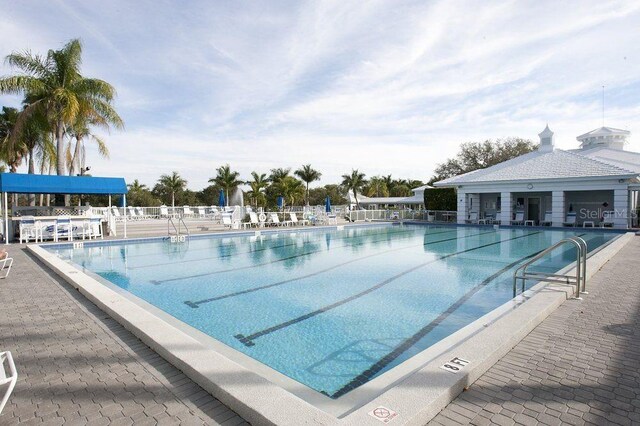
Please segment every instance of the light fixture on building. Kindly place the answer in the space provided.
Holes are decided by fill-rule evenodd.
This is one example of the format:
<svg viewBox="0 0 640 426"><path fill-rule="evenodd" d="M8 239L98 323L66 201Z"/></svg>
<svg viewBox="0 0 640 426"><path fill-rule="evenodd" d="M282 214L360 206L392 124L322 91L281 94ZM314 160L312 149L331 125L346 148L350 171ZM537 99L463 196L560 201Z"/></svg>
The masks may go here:
<svg viewBox="0 0 640 426"><path fill-rule="evenodd" d="M527 185L527 187L529 190L533 189L533 183L532 185L531 183Z"/></svg>

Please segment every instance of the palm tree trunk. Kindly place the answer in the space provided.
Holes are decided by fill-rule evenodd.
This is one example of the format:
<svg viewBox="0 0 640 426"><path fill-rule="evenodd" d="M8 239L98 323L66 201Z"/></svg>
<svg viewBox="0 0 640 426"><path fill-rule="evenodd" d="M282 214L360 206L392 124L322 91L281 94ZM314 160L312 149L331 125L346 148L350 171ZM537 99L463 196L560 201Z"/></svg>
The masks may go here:
<svg viewBox="0 0 640 426"><path fill-rule="evenodd" d="M172 209L175 210L175 192L172 191ZM174 211L173 212L174 214Z"/></svg>
<svg viewBox="0 0 640 426"><path fill-rule="evenodd" d="M28 174L34 174L35 172L34 157L34 149L30 149L29 151L28 166ZM28 197L28 201L30 206L35 206L35 194L29 194Z"/></svg>
<svg viewBox="0 0 640 426"><path fill-rule="evenodd" d="M82 140L81 138L76 137L76 142L74 150L74 152L71 163L69 166L69 176L73 176L75 172L75 167L77 162L80 155L81 146Z"/></svg>
<svg viewBox="0 0 640 426"><path fill-rule="evenodd" d="M360 210L359 201L358 201L356 189L354 187L353 192L356 203L356 206L358 210Z"/></svg>
<svg viewBox="0 0 640 426"><path fill-rule="evenodd" d="M309 182L306 182L306 205L308 208L309 204Z"/></svg>

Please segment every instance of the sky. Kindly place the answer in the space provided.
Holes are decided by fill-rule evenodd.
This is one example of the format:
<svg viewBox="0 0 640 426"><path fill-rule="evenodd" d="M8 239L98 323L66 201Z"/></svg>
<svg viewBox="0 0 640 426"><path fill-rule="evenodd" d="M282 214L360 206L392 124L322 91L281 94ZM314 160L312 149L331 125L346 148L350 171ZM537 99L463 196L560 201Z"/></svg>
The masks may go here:
<svg viewBox="0 0 640 426"><path fill-rule="evenodd" d="M252 171L266 173L275 166L297 168L306 163L323 172L319 185L340 182L340 176L356 168L370 176L383 175L428 181L436 165L455 155L461 143L513 136L537 140L547 122L556 135L556 147L577 148L576 136L602 126L602 86L605 86L604 124L633 132L628 149L640 152L640 2L634 1L377 1L261 1L76 0L0 0L0 56L27 50L42 54L61 47L72 38L80 38L83 44L82 72L84 76L104 79L118 90L114 105L126 124L125 131L95 132L106 140L112 154L108 160L99 158L96 148L89 144L87 164L94 176L120 176L152 186L161 174L178 171L195 191L204 187L220 165L228 164L248 180ZM19 106L21 97L0 95L0 105ZM0 76L17 72L5 63L1 63Z"/></svg>

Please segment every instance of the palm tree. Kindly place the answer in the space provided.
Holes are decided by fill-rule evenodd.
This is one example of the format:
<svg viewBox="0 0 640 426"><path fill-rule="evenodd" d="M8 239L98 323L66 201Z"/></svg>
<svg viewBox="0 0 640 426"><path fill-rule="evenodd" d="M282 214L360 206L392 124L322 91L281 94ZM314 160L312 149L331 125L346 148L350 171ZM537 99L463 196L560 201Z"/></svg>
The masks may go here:
<svg viewBox="0 0 640 426"><path fill-rule="evenodd" d="M294 174L300 178L300 179L306 183L306 196L305 202L308 207L309 205L309 183L320 180L322 174L318 171L312 168L310 164L302 165L302 168L295 171Z"/></svg>
<svg viewBox="0 0 640 426"><path fill-rule="evenodd" d="M70 128L68 132L71 137L75 138L76 142L72 152L71 145L71 140L67 146L67 162L70 176L74 175L76 169L81 170L85 165L85 148L84 141L88 139L94 141L97 145L100 156L109 159L109 150L104 140L91 132L90 125L101 125L99 121L86 117L79 117L74 124Z"/></svg>
<svg viewBox="0 0 640 426"><path fill-rule="evenodd" d="M139 179L135 179L132 183L127 185L130 192L138 192L143 191L148 189L147 185L143 184L142 184L137 180Z"/></svg>
<svg viewBox="0 0 640 426"><path fill-rule="evenodd" d="M15 173L22 162L27 153L27 149L25 145L22 141L17 141L17 143L11 143L17 140L13 138L13 135L19 115L17 108L3 107L0 116L0 157L7 165L11 173Z"/></svg>
<svg viewBox="0 0 640 426"><path fill-rule="evenodd" d="M220 188L225 190L226 200L226 205L229 206L229 199L231 195L231 190L235 190L239 185L243 183L239 178L240 174L235 171L231 171L229 164L227 164L216 169L217 173L216 177L209 179L209 182L214 184Z"/></svg>
<svg viewBox="0 0 640 426"><path fill-rule="evenodd" d="M367 196L372 197L389 197L389 192L384 179L378 176L375 176L370 179L368 183L368 187Z"/></svg>
<svg viewBox="0 0 640 426"><path fill-rule="evenodd" d="M296 200L304 197L304 187L301 181L297 179L290 176L286 176L279 181L276 185L278 190L280 194L283 198L285 202L289 202L289 205L294 205ZM283 206L284 209L284 203Z"/></svg>
<svg viewBox="0 0 640 426"><path fill-rule="evenodd" d="M175 208L175 194L185 188L188 182L179 176L178 172L173 171L171 175L161 175L161 176L158 182L160 189L168 193L171 192L172 208Z"/></svg>
<svg viewBox="0 0 640 426"><path fill-rule="evenodd" d="M272 183L276 184L286 177L288 177L291 170L290 168L277 168L275 169L271 169L269 178Z"/></svg>
<svg viewBox="0 0 640 426"><path fill-rule="evenodd" d="M15 94L24 93L29 100L29 104L22 113L25 119L37 110L41 110L48 118L56 141L57 161L57 175L65 175L64 137L69 127L82 117L91 117L104 126L112 125L117 128L123 128L123 122L111 104L115 94L115 89L103 80L83 77L80 72L82 46L78 39L70 40L61 50L49 50L45 57L27 51L22 53L14 52L6 57L7 62L12 66L22 70L22 74L0 78L0 94ZM22 132L22 121L17 122L16 133Z"/></svg>
<svg viewBox="0 0 640 426"><path fill-rule="evenodd" d="M257 208L259 204L263 205L266 200L265 193L265 188L269 185L269 180L266 174L259 174L255 172L251 172L252 180L246 182L251 188L247 194L254 203L255 207Z"/></svg>
<svg viewBox="0 0 640 426"><path fill-rule="evenodd" d="M357 192L361 190L366 183L365 174L358 171L358 169L353 169L350 175L348 174L342 175L343 180L342 185L348 190L352 191L355 199L357 208L360 209L359 202L357 196Z"/></svg>

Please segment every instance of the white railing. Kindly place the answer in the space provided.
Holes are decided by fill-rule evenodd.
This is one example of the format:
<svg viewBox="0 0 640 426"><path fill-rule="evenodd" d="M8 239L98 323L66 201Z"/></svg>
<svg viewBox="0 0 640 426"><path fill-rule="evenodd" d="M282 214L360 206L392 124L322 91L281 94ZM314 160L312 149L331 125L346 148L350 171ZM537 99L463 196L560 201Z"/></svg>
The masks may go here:
<svg viewBox="0 0 640 426"><path fill-rule="evenodd" d="M401 210L387 209L385 210L354 210L348 212L349 220L353 221L395 220L423 220L429 222L448 223L452 223L456 221L457 211L414 210Z"/></svg>

